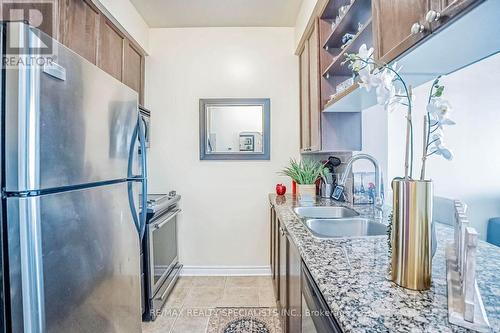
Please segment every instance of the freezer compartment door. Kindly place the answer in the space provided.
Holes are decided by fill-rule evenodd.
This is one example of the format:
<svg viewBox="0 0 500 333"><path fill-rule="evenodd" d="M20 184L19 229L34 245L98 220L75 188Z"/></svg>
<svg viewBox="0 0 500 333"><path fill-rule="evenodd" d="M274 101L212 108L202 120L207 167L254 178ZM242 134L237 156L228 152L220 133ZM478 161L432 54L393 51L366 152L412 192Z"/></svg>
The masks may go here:
<svg viewBox="0 0 500 333"><path fill-rule="evenodd" d="M110 333L114 332L137 333L141 331L140 270L140 251L138 234L131 215L127 193L128 187L126 182L117 184L28 198L7 198L10 272L13 331L39 333L95 332Z"/></svg>
<svg viewBox="0 0 500 333"><path fill-rule="evenodd" d="M13 192L62 187L127 178L129 165L130 144L138 119L138 96L136 92L53 39L52 44L54 54L42 65L26 65L20 64L16 67L7 67L5 73L5 115L6 191ZM32 29L21 23L8 23L6 35L8 42L16 43L13 39L27 37L32 45L38 39ZM137 149L133 153L137 162Z"/></svg>

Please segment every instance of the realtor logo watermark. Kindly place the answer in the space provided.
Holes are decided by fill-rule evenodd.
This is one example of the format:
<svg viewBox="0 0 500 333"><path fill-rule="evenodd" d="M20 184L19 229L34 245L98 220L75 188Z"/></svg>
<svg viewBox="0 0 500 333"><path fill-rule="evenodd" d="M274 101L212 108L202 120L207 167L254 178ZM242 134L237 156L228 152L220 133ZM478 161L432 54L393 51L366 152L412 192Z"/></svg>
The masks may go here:
<svg viewBox="0 0 500 333"><path fill-rule="evenodd" d="M55 12L55 0L34 0L30 1L20 0L4 0L2 3L2 19L6 22L23 22L36 29L28 29L25 31L19 31L21 25L13 24L9 25L7 40L3 62L5 66L32 65L42 66L53 61L54 57L54 43L52 37L56 31L54 21L56 17Z"/></svg>

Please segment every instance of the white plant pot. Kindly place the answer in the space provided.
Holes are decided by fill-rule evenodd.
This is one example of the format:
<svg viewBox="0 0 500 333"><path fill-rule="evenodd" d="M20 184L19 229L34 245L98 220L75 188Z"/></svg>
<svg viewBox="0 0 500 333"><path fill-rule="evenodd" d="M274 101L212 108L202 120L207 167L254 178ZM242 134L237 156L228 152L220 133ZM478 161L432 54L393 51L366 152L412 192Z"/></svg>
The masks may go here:
<svg viewBox="0 0 500 333"><path fill-rule="evenodd" d="M297 184L297 190L298 198L300 202L315 202L316 200L316 185L314 184Z"/></svg>

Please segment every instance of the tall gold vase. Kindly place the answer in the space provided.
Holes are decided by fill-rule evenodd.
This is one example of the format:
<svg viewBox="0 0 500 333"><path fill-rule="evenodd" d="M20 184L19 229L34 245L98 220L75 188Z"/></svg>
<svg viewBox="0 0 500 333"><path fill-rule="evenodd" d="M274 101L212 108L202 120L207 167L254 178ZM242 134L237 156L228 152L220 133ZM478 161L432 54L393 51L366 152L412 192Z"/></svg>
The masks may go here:
<svg viewBox="0 0 500 333"><path fill-rule="evenodd" d="M391 236L392 251L391 274L391 280L402 287L415 290L425 290L430 288L432 267L432 210L433 188L431 181L408 180L397 178L392 181L393 197L393 216Z"/></svg>

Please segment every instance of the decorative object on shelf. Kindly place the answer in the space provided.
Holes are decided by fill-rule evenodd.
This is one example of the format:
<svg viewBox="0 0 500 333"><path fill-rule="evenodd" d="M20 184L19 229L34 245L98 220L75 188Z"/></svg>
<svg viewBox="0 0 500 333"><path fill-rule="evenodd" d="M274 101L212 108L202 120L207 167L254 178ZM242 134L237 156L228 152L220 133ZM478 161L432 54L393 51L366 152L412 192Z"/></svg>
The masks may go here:
<svg viewBox="0 0 500 333"><path fill-rule="evenodd" d="M332 20L331 27L331 28L332 33L335 29L337 25L337 20L336 18Z"/></svg>
<svg viewBox="0 0 500 333"><path fill-rule="evenodd" d="M455 201L455 231L454 244L448 244L446 248L447 281L448 293L448 317L450 323L472 330L480 332L490 332L491 328L487 316L477 284L475 276L476 270L476 256L478 237L477 231L473 228L469 226L469 222L466 215L466 205L459 201Z"/></svg>
<svg viewBox="0 0 500 333"><path fill-rule="evenodd" d="M276 185L276 194L279 195L284 195L286 192L286 186L280 183Z"/></svg>
<svg viewBox="0 0 500 333"><path fill-rule="evenodd" d="M338 16L341 18L343 18L348 11L349 11L350 5L349 3L349 5L345 5L340 7L339 9Z"/></svg>
<svg viewBox="0 0 500 333"><path fill-rule="evenodd" d="M392 66L376 62L373 58L373 48L368 49L364 43L357 54L347 54L343 64L347 63L359 80L358 85L369 91L375 89L378 104L383 105L388 111L399 105L406 106L406 134L404 168L404 178L396 178L392 181L393 197L393 218L391 239L392 245L391 280L402 287L417 290L429 289L431 284L432 246L432 206L433 190L431 181L425 179L426 159L432 155L440 155L449 160L453 158L453 153L443 144L443 126L456 124L449 119L450 107L449 103L441 98L445 87L439 84L440 77L433 81L429 95L424 125L422 167L419 180L413 180L414 135L413 130L412 113L413 99L411 86L408 86L399 73L401 68L395 62Z"/></svg>
<svg viewBox="0 0 500 333"><path fill-rule="evenodd" d="M350 78L345 80L336 86L336 94L331 96L333 96L333 97L337 94L341 93L354 84L355 81L353 76Z"/></svg>
<svg viewBox="0 0 500 333"><path fill-rule="evenodd" d="M300 202L315 202L316 198L316 182L322 174L324 166L320 162L309 159L302 159L299 163L294 159L290 159L290 165L284 168L281 174L291 177L297 184L297 193Z"/></svg>
<svg viewBox="0 0 500 333"><path fill-rule="evenodd" d="M334 21L335 26L336 26L340 23L341 19L342 18L338 15L337 15Z"/></svg>
<svg viewBox="0 0 500 333"><path fill-rule="evenodd" d="M352 42L352 40L358 35L351 33L345 33L342 37L341 42L342 40L342 44L341 48L344 48Z"/></svg>

